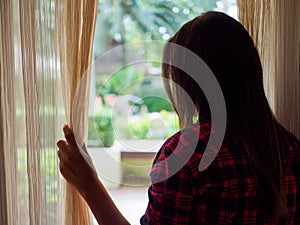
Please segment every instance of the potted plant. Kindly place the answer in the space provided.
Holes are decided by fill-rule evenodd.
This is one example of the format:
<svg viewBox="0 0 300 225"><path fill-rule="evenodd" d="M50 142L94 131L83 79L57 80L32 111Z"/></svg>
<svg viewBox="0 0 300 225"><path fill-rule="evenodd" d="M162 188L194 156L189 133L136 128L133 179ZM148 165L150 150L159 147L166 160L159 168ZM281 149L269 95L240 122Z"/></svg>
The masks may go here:
<svg viewBox="0 0 300 225"><path fill-rule="evenodd" d="M88 127L89 125L88 133L89 145L91 146L106 147L110 147L114 144L115 138L115 137L112 125L112 111L109 107L105 106L104 106L92 116L89 117L89 122Z"/></svg>
<svg viewBox="0 0 300 225"><path fill-rule="evenodd" d="M88 151L94 163L95 169L97 170L99 177L103 183L105 187L110 189L119 187L121 183L121 154L119 145L115 141L115 137L112 125L112 111L108 106L104 106L92 116L89 117L88 142Z"/></svg>

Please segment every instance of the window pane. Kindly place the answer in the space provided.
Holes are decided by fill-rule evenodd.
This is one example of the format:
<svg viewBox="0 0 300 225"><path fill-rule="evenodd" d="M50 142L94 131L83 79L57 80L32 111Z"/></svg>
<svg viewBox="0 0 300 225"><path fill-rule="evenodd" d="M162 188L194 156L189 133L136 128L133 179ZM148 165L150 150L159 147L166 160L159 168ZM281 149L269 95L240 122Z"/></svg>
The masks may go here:
<svg viewBox="0 0 300 225"><path fill-rule="evenodd" d="M99 14L97 20L94 47L94 65L91 83L91 98L89 114L89 149L101 179L108 188L121 188L119 189L111 189L110 192L117 205L132 224L137 224L139 218L144 212L147 201L145 188L149 185L149 173L154 155L158 151L164 140L179 130L178 119L164 91L161 75L161 46L150 45L148 41L156 40L161 41L166 41L186 22L206 11L212 10L224 12L237 19L237 8L235 0L193 0L175 0L169 1L139 0L121 1L117 4L112 1L100 0L99 5ZM150 56L156 59L155 63L144 60ZM134 198L131 193L145 193ZM139 189L131 189L127 186L135 187ZM132 203L133 207L128 207Z"/></svg>

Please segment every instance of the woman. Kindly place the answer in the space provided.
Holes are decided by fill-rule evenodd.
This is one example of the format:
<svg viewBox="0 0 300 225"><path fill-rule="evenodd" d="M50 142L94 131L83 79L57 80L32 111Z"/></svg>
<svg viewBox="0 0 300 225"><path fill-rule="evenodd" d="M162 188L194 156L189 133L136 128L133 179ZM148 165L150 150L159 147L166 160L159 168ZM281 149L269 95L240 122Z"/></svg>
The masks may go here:
<svg viewBox="0 0 300 225"><path fill-rule="evenodd" d="M240 23L225 14L217 12L208 12L185 24L169 41L186 48L198 55L211 69L216 77L224 96L227 113L227 126L224 140L215 160L204 170L199 172L199 164L210 135L217 134L218 130L211 130L211 114L208 103L202 91L194 80L187 74L173 66L166 64L162 66L165 88L173 106L180 119L182 130L167 140L155 157L151 177L168 177L157 182L152 182L148 192L149 196L149 203L144 216L141 219L141 224L294 224L300 224L300 170L295 169L300 166L300 143L294 136L283 128L275 119L268 104L263 87L263 78L262 69L258 53L249 35ZM67 181L74 185L89 205L99 224L129 224L117 209L99 180L95 171L85 161L79 151L73 133L66 125L64 131L67 140L58 142L61 173ZM168 166L155 166L176 151L184 154L193 142L192 137L196 137L197 145L191 157L175 174L169 174ZM181 87L190 97L196 107L199 120L197 124L192 124L191 119L195 112L188 109L177 88L172 88L172 82ZM166 46L164 57L170 56L169 50ZM171 62L176 60L176 54L171 57ZM180 140L186 140L179 144Z"/></svg>

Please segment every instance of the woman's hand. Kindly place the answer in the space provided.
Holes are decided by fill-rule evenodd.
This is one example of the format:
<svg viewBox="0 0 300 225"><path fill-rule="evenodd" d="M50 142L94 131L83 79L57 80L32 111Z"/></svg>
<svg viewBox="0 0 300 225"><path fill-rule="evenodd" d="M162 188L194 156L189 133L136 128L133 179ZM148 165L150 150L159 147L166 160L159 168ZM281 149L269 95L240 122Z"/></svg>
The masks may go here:
<svg viewBox="0 0 300 225"><path fill-rule="evenodd" d="M127 221L119 211L110 197L105 188L99 179L95 170L93 166L92 161L86 150L85 146L83 146L82 152L77 145L74 135L70 128L68 126L64 126L63 130L65 135L66 141L62 140L57 142L58 149L58 156L60 160L59 166L61 173L66 180L76 188L85 200L89 206L99 224L108 225L114 224L115 225L129 225L128 221Z"/></svg>
<svg viewBox="0 0 300 225"><path fill-rule="evenodd" d="M96 184L97 186L99 181L97 173L93 167L91 159L89 163L87 162L86 158L90 158L84 145L83 148L84 152L82 153L77 145L74 134L66 124L63 129L66 141L60 140L56 143L59 149L57 153L60 161L59 164L60 171L64 178L77 189L84 198L88 191L93 189Z"/></svg>

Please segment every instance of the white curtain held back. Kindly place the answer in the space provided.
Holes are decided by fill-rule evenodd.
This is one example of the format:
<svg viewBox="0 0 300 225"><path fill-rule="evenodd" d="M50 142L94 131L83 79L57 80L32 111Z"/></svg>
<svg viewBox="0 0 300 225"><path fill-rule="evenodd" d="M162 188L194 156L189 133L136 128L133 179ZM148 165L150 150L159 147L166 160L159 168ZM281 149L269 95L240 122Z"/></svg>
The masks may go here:
<svg viewBox="0 0 300 225"><path fill-rule="evenodd" d="M77 192L68 185L61 185L61 178L58 170L58 166L56 141L62 137L62 128L64 123L69 123L76 134L78 143L82 145L86 137L86 131L89 89L89 69L91 61L97 4L97 0L84 1L62 0L0 0L0 7L0 130L0 141L2 146L0 150L0 224L7 225L86 225L91 224L90 213L87 206Z"/></svg>

